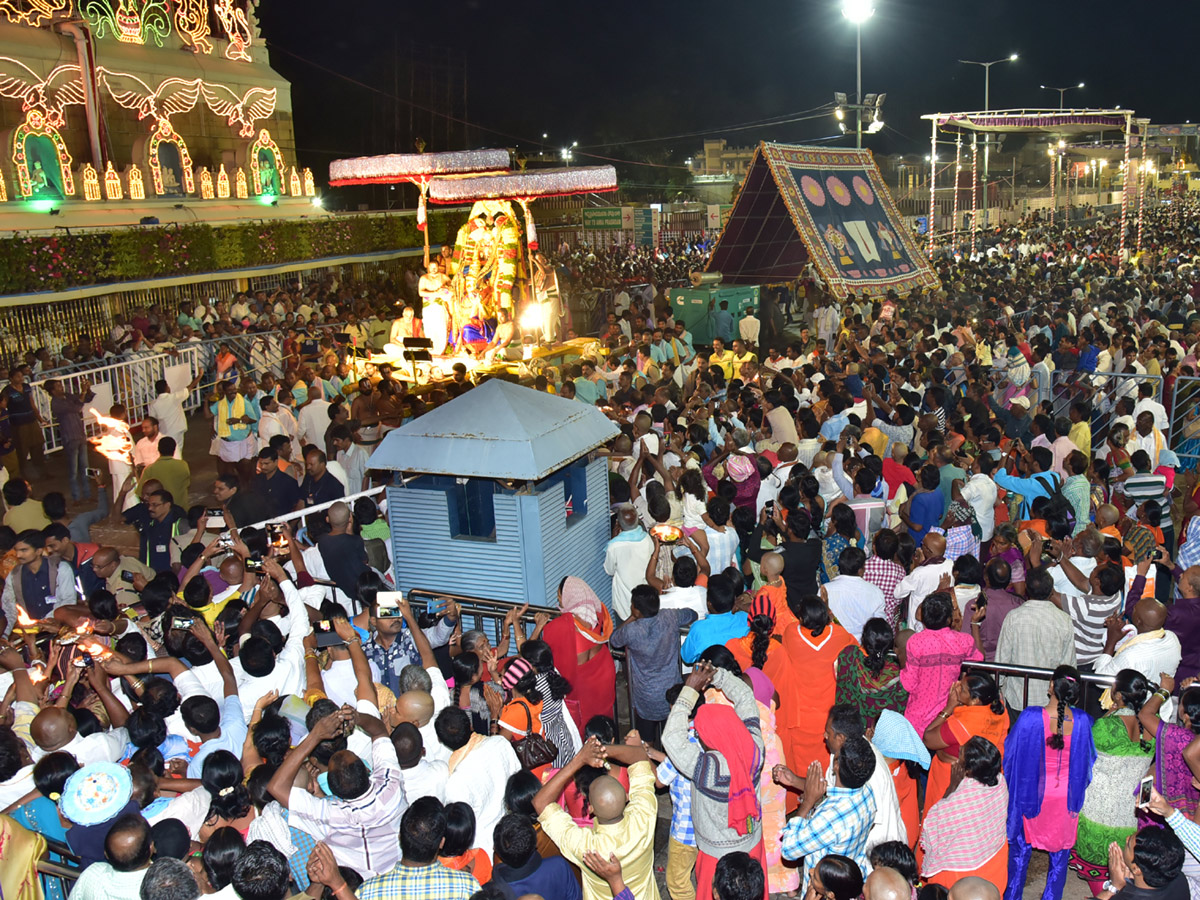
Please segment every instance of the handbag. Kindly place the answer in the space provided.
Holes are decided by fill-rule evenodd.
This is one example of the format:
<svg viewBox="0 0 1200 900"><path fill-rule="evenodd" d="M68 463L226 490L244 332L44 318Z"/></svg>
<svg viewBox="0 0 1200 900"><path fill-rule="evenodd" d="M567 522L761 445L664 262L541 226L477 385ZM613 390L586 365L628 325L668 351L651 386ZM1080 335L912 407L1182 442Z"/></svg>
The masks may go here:
<svg viewBox="0 0 1200 900"><path fill-rule="evenodd" d="M525 711L527 720L526 737L512 743L513 749L523 768L530 771L554 762L558 754L557 747L541 734L532 732L532 719L530 707L526 701L518 701Z"/></svg>

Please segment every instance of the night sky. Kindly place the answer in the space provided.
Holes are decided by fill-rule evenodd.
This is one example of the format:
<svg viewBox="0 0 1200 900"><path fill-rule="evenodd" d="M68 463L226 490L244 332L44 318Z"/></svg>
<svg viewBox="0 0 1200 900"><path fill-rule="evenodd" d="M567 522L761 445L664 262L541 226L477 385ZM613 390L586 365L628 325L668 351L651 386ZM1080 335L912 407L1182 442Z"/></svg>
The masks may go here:
<svg viewBox="0 0 1200 900"><path fill-rule="evenodd" d="M732 131L729 126L803 112L831 101L833 90L854 91L854 27L841 16L838 0L751 0L747 2L628 0L515 4L467 0L422 4L361 0L356 4L293 0L262 0L258 13L275 68L292 82L295 126L301 161L321 174L336 157L412 150L413 135L425 136L428 150L514 145L534 157L546 132L545 152L579 141L575 164L599 164L604 156L677 162L699 150L704 134L664 142L657 139L698 131L746 146L761 139L800 142L836 135L836 124L827 110L812 120ZM863 93L887 91L884 133L863 139L875 152L928 152L929 131L921 113L983 108L983 69L956 63L956 59L994 60L1017 51L1021 59L992 67L991 108L1057 107L1058 95L1037 87L1087 82L1085 89L1069 92L1067 106L1130 107L1162 124L1198 117L1188 100L1194 76L1184 44L1191 27L1145 8L1110 2L935 0L876 0L876 14L863 28ZM410 98L409 42L415 40L437 58L457 54L466 61L467 107L463 110L461 84L451 86L454 105L416 89L417 102L471 122L452 122L418 109L397 100Z"/></svg>

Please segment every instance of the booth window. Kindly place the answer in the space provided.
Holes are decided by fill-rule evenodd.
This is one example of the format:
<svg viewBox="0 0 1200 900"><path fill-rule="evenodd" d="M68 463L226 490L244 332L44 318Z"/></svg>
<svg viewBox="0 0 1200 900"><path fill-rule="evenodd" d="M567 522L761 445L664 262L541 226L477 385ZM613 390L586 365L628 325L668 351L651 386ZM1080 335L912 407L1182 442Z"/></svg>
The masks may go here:
<svg viewBox="0 0 1200 900"><path fill-rule="evenodd" d="M587 462L586 456L562 470L566 503L566 523L568 527L583 520L588 513Z"/></svg>
<svg viewBox="0 0 1200 900"><path fill-rule="evenodd" d="M456 482L446 487L450 532L452 539L496 541L496 536L494 504L495 482L489 479L470 478L464 483Z"/></svg>

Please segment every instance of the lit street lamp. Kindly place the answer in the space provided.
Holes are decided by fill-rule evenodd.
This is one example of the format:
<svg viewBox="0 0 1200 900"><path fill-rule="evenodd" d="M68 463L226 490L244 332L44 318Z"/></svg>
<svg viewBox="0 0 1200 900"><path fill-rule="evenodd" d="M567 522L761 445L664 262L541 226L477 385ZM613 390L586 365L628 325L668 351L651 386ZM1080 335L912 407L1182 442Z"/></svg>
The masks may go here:
<svg viewBox="0 0 1200 900"><path fill-rule="evenodd" d="M1072 89L1082 89L1086 84L1081 80L1078 84L1062 87L1055 87L1042 84L1040 87L1045 90L1058 91L1060 95L1060 110L1064 109L1064 101L1065 93Z"/></svg>
<svg viewBox="0 0 1200 900"><path fill-rule="evenodd" d="M856 42L857 46L856 61L856 104L860 107L856 113L856 148L862 149L862 111L861 107L863 103L862 82L861 28L863 23L872 17L875 11L872 0L843 0L841 10L844 17L856 26Z"/></svg>

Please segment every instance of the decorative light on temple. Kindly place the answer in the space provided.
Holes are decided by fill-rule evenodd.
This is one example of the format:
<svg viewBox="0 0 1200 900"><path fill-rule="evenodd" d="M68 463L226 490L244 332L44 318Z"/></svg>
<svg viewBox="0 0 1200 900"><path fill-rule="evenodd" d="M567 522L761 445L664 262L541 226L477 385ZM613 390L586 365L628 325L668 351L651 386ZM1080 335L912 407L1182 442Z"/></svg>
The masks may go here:
<svg viewBox="0 0 1200 900"><path fill-rule="evenodd" d="M337 160L330 165L330 185L381 183L390 184L409 182L416 183L437 175L457 175L506 172L509 168L510 156L507 150L482 150L408 154L393 154Z"/></svg>
<svg viewBox="0 0 1200 900"><path fill-rule="evenodd" d="M13 24L22 25L38 28L52 19L74 18L73 0L39 0L35 3L16 4L9 2L0 3L0 14Z"/></svg>
<svg viewBox="0 0 1200 900"><path fill-rule="evenodd" d="M304 196L311 197L316 197L314 177L311 168L305 168L303 172L304 192Z"/></svg>
<svg viewBox="0 0 1200 900"><path fill-rule="evenodd" d="M228 199L230 196L230 182L228 173L224 164L222 163L219 168L216 180L216 196L220 199Z"/></svg>
<svg viewBox="0 0 1200 900"><path fill-rule="evenodd" d="M164 185L159 155L160 145L165 142L174 143L178 149L182 171L183 187L184 193L189 195L195 192L195 186L191 159L186 144L167 119L159 119L156 130L150 139L148 147L149 163L156 194L161 197L164 193Z"/></svg>
<svg viewBox="0 0 1200 900"><path fill-rule="evenodd" d="M104 176L105 197L109 200L123 200L123 193L120 176L115 170L110 159L107 164Z"/></svg>
<svg viewBox="0 0 1200 900"><path fill-rule="evenodd" d="M239 133L242 137L251 138L254 134L255 123L269 117L275 111L277 100L277 88L254 87L240 95L224 84L204 82L202 86L202 92L207 106L212 113L226 118L230 127L240 122Z"/></svg>
<svg viewBox="0 0 1200 900"><path fill-rule="evenodd" d="M84 165L82 169L82 179L83 193L85 201L98 201L102 199L101 189L98 174L93 165L89 162Z"/></svg>
<svg viewBox="0 0 1200 900"><path fill-rule="evenodd" d="M114 0L84 0L81 10L98 39L112 33L120 42L143 45L152 41L157 47L162 47L171 30L171 19L166 0Z"/></svg>
<svg viewBox="0 0 1200 900"><path fill-rule="evenodd" d="M202 199L207 200L214 199L214 186L212 176L207 168L202 168L199 175L200 195Z"/></svg>
<svg viewBox="0 0 1200 900"><path fill-rule="evenodd" d="M268 130L264 128L260 130L258 137L250 146L248 155L254 194L281 194L287 192L283 179L283 174L285 167L283 156L278 146L273 140ZM270 173L263 167L262 152L267 151L274 169L275 179L274 183L265 177Z"/></svg>
<svg viewBox="0 0 1200 900"><path fill-rule="evenodd" d="M9 56L0 56L0 96L20 100L24 111L37 110L51 126L61 127L64 120L63 110L66 105L81 105L85 103L85 93L79 65L66 64L55 67L44 77L19 60ZM10 0L0 0L0 12L11 5ZM47 0L39 0L40 5L48 6Z"/></svg>
<svg viewBox="0 0 1200 900"><path fill-rule="evenodd" d="M141 201L145 199L145 188L144 181L141 169L135 164L131 164L127 170L127 177L129 192L130 200Z"/></svg>
<svg viewBox="0 0 1200 900"><path fill-rule="evenodd" d="M234 5L233 0L215 0L214 11L224 30L229 42L225 52L226 58L237 61L252 61L247 48L252 44L252 32L244 10Z"/></svg>
<svg viewBox="0 0 1200 900"><path fill-rule="evenodd" d="M235 186L236 198L244 200L248 198L248 181L244 169L238 167L236 171Z"/></svg>
<svg viewBox="0 0 1200 900"><path fill-rule="evenodd" d="M27 143L30 139L43 138L49 140L53 147L58 164L63 196L69 197L75 194L74 180L71 169L72 161L62 137L43 112L38 109L28 109L24 122L14 130L12 140L12 161L17 174L17 187L20 197L27 198L34 196L34 175L44 182L50 176L42 171L40 160L30 159L27 150Z"/></svg>
<svg viewBox="0 0 1200 900"><path fill-rule="evenodd" d="M6 202L8 199L6 183L5 179L2 173L0 173L0 202Z"/></svg>
<svg viewBox="0 0 1200 900"><path fill-rule="evenodd" d="M210 32L208 9L206 0L176 0L175 25L177 31L194 53L212 54L213 45L208 39Z"/></svg>
<svg viewBox="0 0 1200 900"><path fill-rule="evenodd" d="M289 184L291 195L297 197L302 196L302 185L300 175L297 167L293 166L291 169Z"/></svg>

